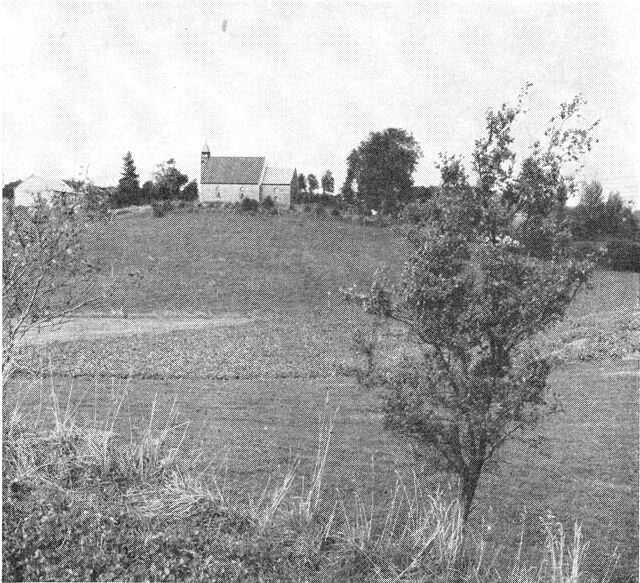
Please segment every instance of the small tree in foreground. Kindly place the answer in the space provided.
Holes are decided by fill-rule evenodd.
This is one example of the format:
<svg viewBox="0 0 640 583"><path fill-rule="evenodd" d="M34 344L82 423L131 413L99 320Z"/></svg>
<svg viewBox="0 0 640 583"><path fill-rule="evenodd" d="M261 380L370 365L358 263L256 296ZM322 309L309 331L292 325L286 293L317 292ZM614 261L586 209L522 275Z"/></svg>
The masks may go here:
<svg viewBox="0 0 640 583"><path fill-rule="evenodd" d="M416 347L398 363L385 365L382 355L368 347L369 369L365 382L385 388L385 426L412 440L420 450L430 450L459 480L459 496L465 522L468 517L484 466L511 435L535 423L555 409L555 401L549 398L547 382L551 364L534 348L534 336L562 317L571 301L587 280L591 264L570 259L562 229L552 218L557 204L563 204L573 181L562 176L562 170L591 147L590 129L570 129L581 103L579 99L562 106L561 113L548 130L549 142L544 148L537 142L519 165L512 147L511 127L521 110L521 104L487 113L487 137L476 141L472 164L477 178L472 183L458 158L443 156L440 163L441 187L408 237L416 248L407 263L401 285L391 289L382 277L363 298L368 311L380 319L396 321L408 329L408 341ZM515 238L525 225L541 223L554 226L551 258L543 261Z"/></svg>
<svg viewBox="0 0 640 583"><path fill-rule="evenodd" d="M70 206L54 199L50 204L40 199L34 208L27 209L9 209L3 216L3 358L2 366L3 386L15 371L21 368L17 355L20 342L28 333L46 324L60 324L73 313L94 300L95 277L92 276L96 269L87 259L84 246L86 226L83 218Z"/></svg>

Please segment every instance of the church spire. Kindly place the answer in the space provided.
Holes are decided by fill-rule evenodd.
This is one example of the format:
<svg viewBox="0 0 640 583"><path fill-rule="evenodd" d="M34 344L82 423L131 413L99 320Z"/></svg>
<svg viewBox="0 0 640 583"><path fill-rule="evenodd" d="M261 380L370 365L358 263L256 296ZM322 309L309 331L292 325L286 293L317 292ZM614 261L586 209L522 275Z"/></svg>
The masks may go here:
<svg viewBox="0 0 640 583"><path fill-rule="evenodd" d="M201 151L201 162L203 163L210 158L210 150L206 141L205 142Z"/></svg>

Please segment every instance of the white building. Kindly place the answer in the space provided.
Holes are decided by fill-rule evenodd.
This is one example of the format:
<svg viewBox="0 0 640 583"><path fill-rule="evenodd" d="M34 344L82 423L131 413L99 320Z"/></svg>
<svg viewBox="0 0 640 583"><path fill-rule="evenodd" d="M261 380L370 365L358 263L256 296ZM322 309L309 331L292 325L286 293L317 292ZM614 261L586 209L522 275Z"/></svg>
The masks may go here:
<svg viewBox="0 0 640 583"><path fill-rule="evenodd" d="M34 174L19 184L14 191L14 204L17 206L24 206L26 207L33 206L39 197L46 201L50 201L55 196L62 196L74 194L73 189L60 179L50 179L41 177Z"/></svg>

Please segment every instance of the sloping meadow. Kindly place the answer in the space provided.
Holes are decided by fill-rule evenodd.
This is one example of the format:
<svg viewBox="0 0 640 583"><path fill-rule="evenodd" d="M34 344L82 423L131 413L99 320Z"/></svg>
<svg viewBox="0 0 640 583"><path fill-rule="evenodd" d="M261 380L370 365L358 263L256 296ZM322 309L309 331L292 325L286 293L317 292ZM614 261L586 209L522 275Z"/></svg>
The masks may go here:
<svg viewBox="0 0 640 583"><path fill-rule="evenodd" d="M338 290L343 286L369 287L375 270L387 265L391 279L398 277L408 249L401 235L391 230L301 216L254 216L204 212L155 218L125 218L94 226L92 259L103 267L97 283L108 293L77 321L73 335L51 332L44 341L21 347L24 371L8 388L5 404L5 534L5 571L10 579L280 580L367 580L398 581L437 580L589 581L577 573L588 568L595 580L609 580L611 560L622 554L615 577L633 573L637 555L637 397L632 384L640 335L637 276L608 272L596 273L593 288L577 298L567 320L538 340L558 366L551 383L565 403L565 417L540 428L538 450L515 444L481 487L471 543L463 554L456 505L436 487L446 483L426 456L415 462L404 444L382 430L378 393L359 389L353 377L364 362L354 351L354 333L369 334L371 322L359 305L345 304ZM390 328L381 342L391 359L402 353L401 330ZM88 324L103 316L125 318L127 323L101 335ZM574 519L585 523L584 532L564 533L554 515L570 528ZM174 327L153 324L172 318Z"/></svg>

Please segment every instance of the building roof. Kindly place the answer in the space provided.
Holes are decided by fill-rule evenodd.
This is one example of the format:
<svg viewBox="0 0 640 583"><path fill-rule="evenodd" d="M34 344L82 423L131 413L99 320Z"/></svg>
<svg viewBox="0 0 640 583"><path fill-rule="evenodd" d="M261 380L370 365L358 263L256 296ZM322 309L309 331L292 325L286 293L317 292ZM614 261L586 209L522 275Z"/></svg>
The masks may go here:
<svg viewBox="0 0 640 583"><path fill-rule="evenodd" d="M259 184L265 164L265 157L212 157L207 160L204 160L201 165L201 182L212 184Z"/></svg>
<svg viewBox="0 0 640 583"><path fill-rule="evenodd" d="M206 141L205 142L202 148L202 153L210 153L210 150Z"/></svg>
<svg viewBox="0 0 640 583"><path fill-rule="evenodd" d="M74 193L73 189L66 184L63 180L46 178L33 174L22 182L16 187L15 191L20 192L38 193L50 191L64 193Z"/></svg>
<svg viewBox="0 0 640 583"><path fill-rule="evenodd" d="M274 185L283 184L290 185L293 179L295 171L294 169L269 167L267 166L262 183L268 185Z"/></svg>

